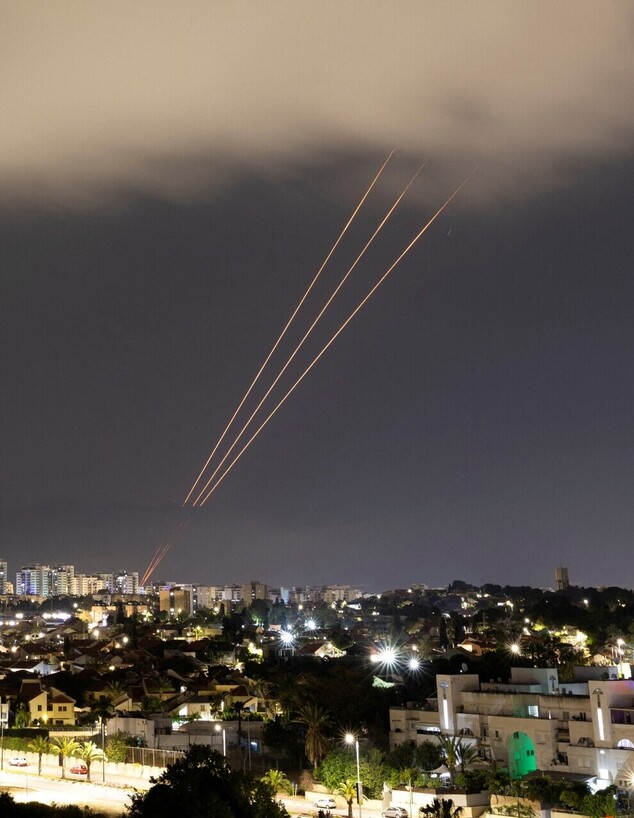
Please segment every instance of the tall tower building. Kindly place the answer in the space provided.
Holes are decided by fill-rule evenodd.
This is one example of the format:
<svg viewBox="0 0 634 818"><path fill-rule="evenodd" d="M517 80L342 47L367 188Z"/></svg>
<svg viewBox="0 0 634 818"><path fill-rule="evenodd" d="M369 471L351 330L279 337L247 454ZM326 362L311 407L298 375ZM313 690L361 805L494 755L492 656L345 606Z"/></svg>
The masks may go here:
<svg viewBox="0 0 634 818"><path fill-rule="evenodd" d="M49 595L49 578L50 568L48 566L37 563L23 567L16 573L16 594L25 596L28 595L45 597Z"/></svg>
<svg viewBox="0 0 634 818"><path fill-rule="evenodd" d="M48 595L53 596L65 596L74 594L75 580L75 570L73 565L53 565L48 570Z"/></svg>
<svg viewBox="0 0 634 818"><path fill-rule="evenodd" d="M129 572L126 570L122 570L113 574L113 593L128 594L138 594L139 582L138 572Z"/></svg>
<svg viewBox="0 0 634 818"><path fill-rule="evenodd" d="M7 593L8 566L6 561L0 559L0 594L3 595Z"/></svg>
<svg viewBox="0 0 634 818"><path fill-rule="evenodd" d="M567 567L560 566L555 568L555 580L556 590L566 590L569 586L569 576Z"/></svg>

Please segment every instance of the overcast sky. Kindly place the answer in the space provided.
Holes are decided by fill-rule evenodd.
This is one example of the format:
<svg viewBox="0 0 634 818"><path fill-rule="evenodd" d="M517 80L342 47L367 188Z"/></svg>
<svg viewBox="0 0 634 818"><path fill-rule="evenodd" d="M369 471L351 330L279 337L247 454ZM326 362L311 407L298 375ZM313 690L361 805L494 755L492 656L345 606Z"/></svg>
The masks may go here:
<svg viewBox="0 0 634 818"><path fill-rule="evenodd" d="M552 585L555 565L564 564L579 584L633 584L629 564L634 527L633 326L634 13L629 2L182 3L4 2L0 35L3 123L0 129L1 332L0 553L14 571L26 561L73 562L82 571L144 568L179 525L182 501L266 354L387 154L394 155L271 363L280 366L416 168L427 164L279 386L290 384L449 194L478 165L465 187L331 347L176 540L153 578L220 583L258 578L272 584L346 582L371 590L453 580Z"/></svg>

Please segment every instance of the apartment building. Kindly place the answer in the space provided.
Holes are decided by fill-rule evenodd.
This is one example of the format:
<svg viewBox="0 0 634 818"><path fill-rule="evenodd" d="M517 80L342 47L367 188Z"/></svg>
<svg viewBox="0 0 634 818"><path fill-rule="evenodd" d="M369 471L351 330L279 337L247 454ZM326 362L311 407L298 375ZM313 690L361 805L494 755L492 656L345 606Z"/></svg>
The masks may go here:
<svg viewBox="0 0 634 818"><path fill-rule="evenodd" d="M630 788L634 766L634 679L618 678L618 668L577 668L573 683L560 682L555 668L512 668L511 681L482 683L476 674L438 675L436 679L436 693L421 704L390 708L390 737L392 746L411 741L418 744L426 740L436 741L439 734L461 737L465 742L476 746L483 757L508 767L511 776L517 778L536 770L574 773L596 779L599 786L617 785Z"/></svg>
<svg viewBox="0 0 634 818"><path fill-rule="evenodd" d="M177 615L183 613L189 616L193 613L192 600L192 593L191 586L188 587L174 586L172 588L159 591L159 610L167 612L171 616Z"/></svg>

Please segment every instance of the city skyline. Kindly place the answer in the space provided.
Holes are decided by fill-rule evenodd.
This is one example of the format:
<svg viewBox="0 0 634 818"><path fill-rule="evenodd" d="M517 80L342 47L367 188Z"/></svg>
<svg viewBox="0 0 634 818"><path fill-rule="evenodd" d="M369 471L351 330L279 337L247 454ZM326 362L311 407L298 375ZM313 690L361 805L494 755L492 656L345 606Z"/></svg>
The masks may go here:
<svg viewBox="0 0 634 818"><path fill-rule="evenodd" d="M582 585L634 585L624 570L634 529L632 401L633 209L631 10L628 4L497 4L403 4L399 15L378 4L364 18L329 4L300 11L285 2L243 12L194 2L185 16L168 3L135 3L115 20L110 10L62 2L33 16L23 4L10 4L6 33L7 127L0 136L2 395L0 399L0 551L9 562L76 563L87 567L135 564L141 576L159 548L180 534L155 573L183 582L274 576L281 585L343 582L362 588L406 587L413 577L434 587L461 576L476 583L550 585L554 565L570 565L572 582ZM392 149L393 157L342 242L280 352L287 355L396 198L424 162L422 171L336 301L296 371L306 365L417 232L475 167L475 174L291 396L210 500L183 523L182 502L240 399L359 200Z"/></svg>

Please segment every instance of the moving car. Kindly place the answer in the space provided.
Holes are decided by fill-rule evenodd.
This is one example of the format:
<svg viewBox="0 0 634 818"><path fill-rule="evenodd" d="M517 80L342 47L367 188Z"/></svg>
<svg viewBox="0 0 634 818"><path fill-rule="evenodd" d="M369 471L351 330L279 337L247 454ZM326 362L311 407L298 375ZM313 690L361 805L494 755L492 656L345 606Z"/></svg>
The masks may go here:
<svg viewBox="0 0 634 818"><path fill-rule="evenodd" d="M86 765L82 764L78 764L70 768L70 774L85 775L88 771Z"/></svg>
<svg viewBox="0 0 634 818"><path fill-rule="evenodd" d="M9 766L24 767L28 766L28 762L26 758L22 756L17 756L10 759Z"/></svg>
<svg viewBox="0 0 634 818"><path fill-rule="evenodd" d="M324 797L316 800L314 806L319 809L326 809L328 810L336 808L336 802L334 798L330 797Z"/></svg>
<svg viewBox="0 0 634 818"><path fill-rule="evenodd" d="M404 808L396 806L393 806L382 812L382 818L409 818L409 812Z"/></svg>

